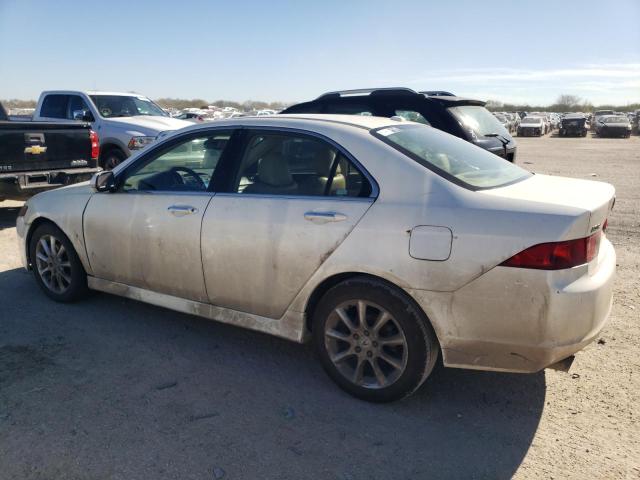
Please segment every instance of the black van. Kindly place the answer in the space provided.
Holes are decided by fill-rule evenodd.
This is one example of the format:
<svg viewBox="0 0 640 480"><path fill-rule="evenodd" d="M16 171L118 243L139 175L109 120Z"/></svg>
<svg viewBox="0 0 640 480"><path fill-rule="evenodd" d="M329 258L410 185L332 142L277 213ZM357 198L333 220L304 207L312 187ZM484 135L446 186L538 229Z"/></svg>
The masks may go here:
<svg viewBox="0 0 640 480"><path fill-rule="evenodd" d="M458 97L448 92L416 92L407 88L380 88L329 92L314 100L294 105L280 112L284 114L308 113L370 115L388 117L398 116L408 120L425 124L444 131L468 141L514 163L516 152L516 143L509 133L495 117L486 109L483 101Z"/></svg>

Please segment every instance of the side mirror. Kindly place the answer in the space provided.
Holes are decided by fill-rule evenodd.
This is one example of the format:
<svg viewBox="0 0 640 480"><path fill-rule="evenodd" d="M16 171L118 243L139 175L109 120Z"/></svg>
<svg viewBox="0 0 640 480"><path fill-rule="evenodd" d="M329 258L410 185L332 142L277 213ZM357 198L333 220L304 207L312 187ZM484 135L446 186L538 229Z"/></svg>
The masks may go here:
<svg viewBox="0 0 640 480"><path fill-rule="evenodd" d="M97 192L111 192L116 190L116 184L115 177L112 171L102 171L97 173L92 176L90 183L91 187Z"/></svg>
<svg viewBox="0 0 640 480"><path fill-rule="evenodd" d="M71 113L73 113L73 119L79 121L91 122L95 121L93 116L89 110L75 110Z"/></svg>

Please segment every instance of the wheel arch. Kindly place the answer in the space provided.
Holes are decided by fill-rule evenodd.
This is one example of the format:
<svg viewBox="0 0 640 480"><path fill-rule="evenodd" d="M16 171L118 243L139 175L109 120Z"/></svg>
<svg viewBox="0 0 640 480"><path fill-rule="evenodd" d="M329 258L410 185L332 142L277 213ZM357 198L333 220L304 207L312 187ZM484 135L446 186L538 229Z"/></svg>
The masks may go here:
<svg viewBox="0 0 640 480"><path fill-rule="evenodd" d="M116 150L120 151L124 155L125 159L129 157L127 150L120 142L110 139L106 139L104 142L100 141L100 153L99 160L100 166L103 166L105 156L109 152Z"/></svg>
<svg viewBox="0 0 640 480"><path fill-rule="evenodd" d="M357 278L362 278L382 283L400 293L409 302L413 305L416 310L423 318L426 324L432 331L439 344L440 342L436 330L428 315L415 299L403 288L391 281L375 274L352 271L350 272L343 272L332 275L326 278L315 287L307 299L304 310L305 327L308 332L312 332L312 320L315 309L322 298L332 287L347 280Z"/></svg>
<svg viewBox="0 0 640 480"><path fill-rule="evenodd" d="M31 254L30 249L31 241L33 234L39 226L49 223L59 229L68 237L64 231L54 221L49 218L41 216L33 220L30 225L27 232L25 240L25 245L27 264L29 269L31 269L32 265L30 254Z"/></svg>

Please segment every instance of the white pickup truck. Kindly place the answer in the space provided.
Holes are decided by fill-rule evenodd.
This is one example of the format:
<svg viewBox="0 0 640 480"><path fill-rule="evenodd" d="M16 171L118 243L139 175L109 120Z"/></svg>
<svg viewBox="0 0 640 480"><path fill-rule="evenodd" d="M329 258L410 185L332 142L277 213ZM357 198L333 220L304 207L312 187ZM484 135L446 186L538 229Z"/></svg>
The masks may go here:
<svg viewBox="0 0 640 480"><path fill-rule="evenodd" d="M176 130L193 124L183 120L171 118L161 108L148 98L137 94L95 91L66 91L46 91L41 94L33 117L35 121L77 120L91 123L92 129L98 133L100 140L100 154L99 165L105 169L111 169L131 155L133 151L143 148L154 141L165 132Z"/></svg>

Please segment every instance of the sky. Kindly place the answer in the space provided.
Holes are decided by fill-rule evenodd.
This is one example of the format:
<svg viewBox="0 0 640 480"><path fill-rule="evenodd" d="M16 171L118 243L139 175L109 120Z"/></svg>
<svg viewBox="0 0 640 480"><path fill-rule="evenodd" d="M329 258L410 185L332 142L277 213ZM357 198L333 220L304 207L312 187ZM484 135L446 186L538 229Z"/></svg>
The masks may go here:
<svg viewBox="0 0 640 480"><path fill-rule="evenodd" d="M459 95L504 102L550 104L561 94L576 95L595 104L613 103L622 105L640 101L640 0L452 0L440 1L414 0L289 0L180 0L102 0L0 0L0 98L36 99L43 89L93 89L137 92L153 98L166 97L297 102L311 99L327 91L358 88L402 86L420 90L449 90Z"/></svg>

